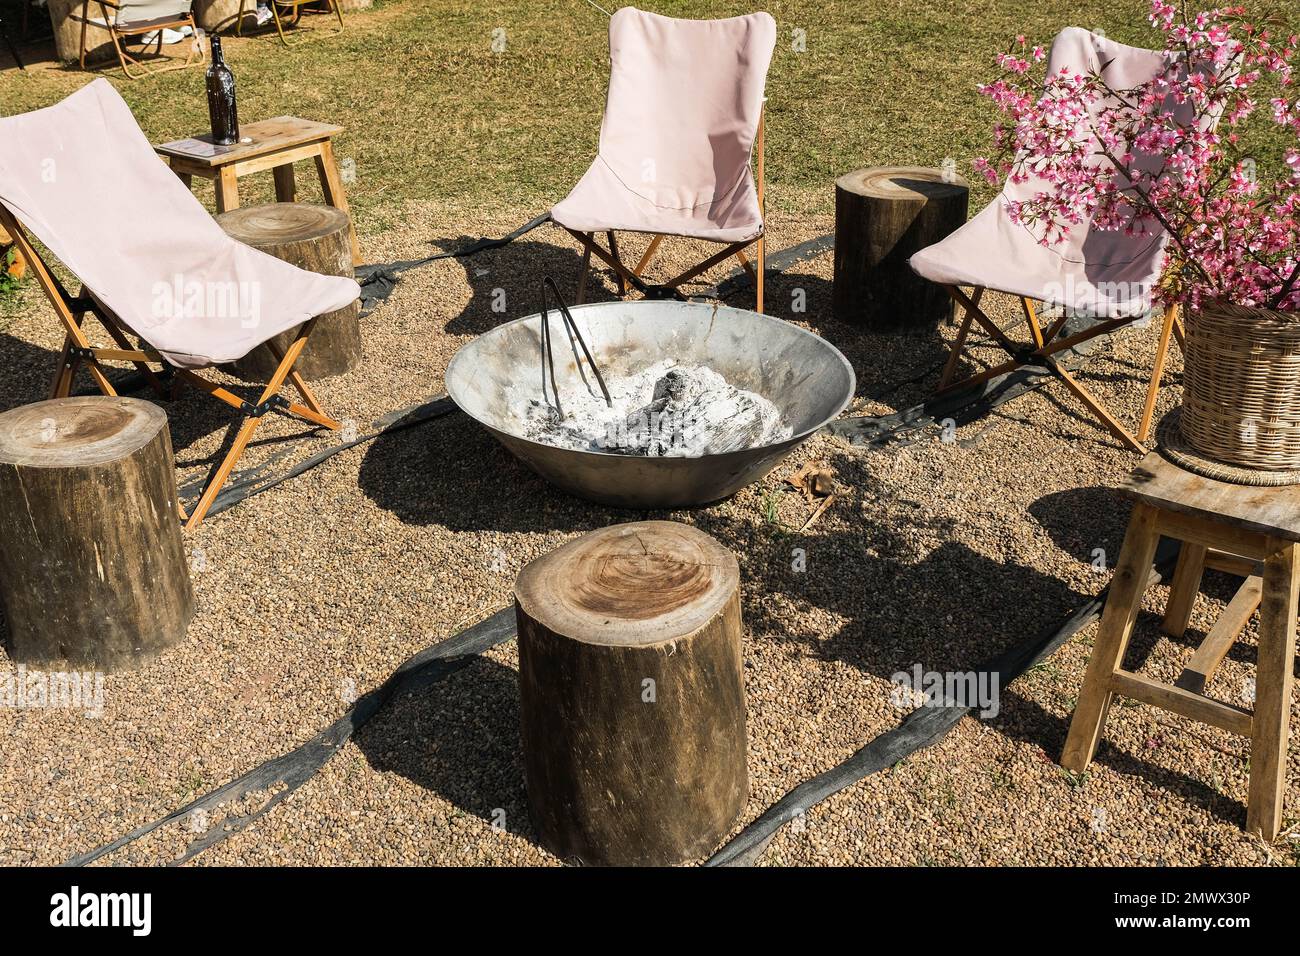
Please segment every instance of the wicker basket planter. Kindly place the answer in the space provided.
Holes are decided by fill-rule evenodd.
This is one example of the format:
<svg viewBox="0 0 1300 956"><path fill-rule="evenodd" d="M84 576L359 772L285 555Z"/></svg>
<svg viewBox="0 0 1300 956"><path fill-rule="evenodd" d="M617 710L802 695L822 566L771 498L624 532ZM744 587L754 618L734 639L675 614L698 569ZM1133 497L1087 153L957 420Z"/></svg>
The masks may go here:
<svg viewBox="0 0 1300 956"><path fill-rule="evenodd" d="M1211 302L1187 314L1184 389L1179 423L1183 441L1201 455L1236 466L1267 471L1300 471L1300 314Z"/></svg>

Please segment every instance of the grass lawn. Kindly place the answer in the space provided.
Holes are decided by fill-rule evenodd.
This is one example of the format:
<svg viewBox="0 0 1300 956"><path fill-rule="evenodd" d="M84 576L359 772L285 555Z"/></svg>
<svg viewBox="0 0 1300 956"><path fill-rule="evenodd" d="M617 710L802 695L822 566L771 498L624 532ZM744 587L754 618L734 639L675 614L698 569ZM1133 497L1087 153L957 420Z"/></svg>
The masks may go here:
<svg viewBox="0 0 1300 956"><path fill-rule="evenodd" d="M524 205L543 209L564 196L594 155L607 78L607 19L584 0L465 3L452 0L379 0L372 10L350 15L345 35L285 48L268 35L226 41L245 120L290 113L347 126L338 154L357 163L351 201L363 234L381 232L402 218L406 200L426 200L464 207L470 223L476 208ZM991 59L1017 32L1045 42L1066 24L1099 29L1120 42L1147 43L1155 37L1145 22L1146 0L1003 0L995 4L970 0L919 0L905 5L775 0L768 2L658 0L655 12L682 17L720 17L765 8L777 18L780 37L768 82L768 198L775 212L825 212L832 207L834 177L862 165L939 164L949 156L967 173L971 159L988 149L993 111L974 86L994 75ZM116 67L102 71L123 93L147 134L156 142L186 136L207 128L203 71L196 68L129 82ZM46 65L23 73L8 69L0 75L0 114L46 106L85 84L91 74ZM269 176L247 184L250 200L269 194ZM980 183L971 208L978 208L992 193ZM505 30L506 51L493 53L493 35Z"/></svg>

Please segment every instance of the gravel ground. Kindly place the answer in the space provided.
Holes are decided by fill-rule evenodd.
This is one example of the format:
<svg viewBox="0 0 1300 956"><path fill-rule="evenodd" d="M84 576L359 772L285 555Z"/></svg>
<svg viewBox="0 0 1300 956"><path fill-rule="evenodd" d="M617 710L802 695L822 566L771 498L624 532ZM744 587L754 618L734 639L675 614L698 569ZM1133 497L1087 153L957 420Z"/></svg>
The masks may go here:
<svg viewBox="0 0 1300 956"><path fill-rule="evenodd" d="M637 515L585 504L550 489L459 414L341 453L313 471L212 518L187 538L199 610L185 642L137 671L106 677L104 713L0 709L0 863L58 863L160 816L311 737L408 656L507 605L521 565L578 534ZM713 533L741 557L752 793L742 825L802 780L837 763L902 718L889 677L902 669L962 670L1054 626L1107 583L1097 553L1114 562L1129 509L1110 491L1135 463L1054 384L1003 406L944 441L936 427L913 444L866 452L826 436L808 442L770 477L715 508L667 515ZM1300 844L1286 835L1271 847L1242 833L1248 752L1244 740L1139 705L1115 707L1097 763L1079 780L1056 765L1095 629L1091 627L1005 691L996 717L964 719L946 739L832 798L780 832L762 857L765 864L1297 864ZM535 841L525 808L518 740L514 642L498 647L430 689L391 702L308 783L256 823L197 857L197 864L557 864ZM361 431L382 414L441 392L444 367L459 346L498 322L534 311L544 273L570 287L579 261L573 243L549 225L506 248L413 270L364 325L367 354L361 367L318 388L330 411ZM853 360L862 396L922 376L855 410L876 414L916 403L932 391L949 328L921 335L868 335L828 320L831 258L827 253L769 284L769 311L816 329ZM410 206L402 230L362 238L369 261L413 258L464 240L507 232L537 211ZM23 310L0 329L2 408L43 398L56 343L53 318L30 289ZM1167 591L1153 587L1133 646L1146 672L1171 680L1232 592L1230 579L1211 573L1185 640L1163 638L1154 627ZM1080 377L1129 421L1136 421L1157 330L1150 327L1103 348ZM191 394L168 407L183 480L201 477L219 448L227 419L215 403ZM803 461L824 457L836 470L842 494L808 533L798 533L810 506L783 482ZM182 822L112 855L108 863L163 863L178 857L193 835ZM293 459L340 440L331 434L284 446L301 428L269 417L244 467L290 446ZM1239 703L1250 691L1253 627L1210 688ZM831 231L829 220L774 215L771 250ZM678 245L661 253L662 275L695 251ZM1291 748L1289 814L1297 815L1297 751ZM992 307L1008 323L1020 314L1007 300ZM16 669L0 650L0 680ZM805 549L806 571L794 570L795 549ZM634 260L642 245L629 237L624 254ZM1164 388L1162 409L1177 401L1176 388Z"/></svg>

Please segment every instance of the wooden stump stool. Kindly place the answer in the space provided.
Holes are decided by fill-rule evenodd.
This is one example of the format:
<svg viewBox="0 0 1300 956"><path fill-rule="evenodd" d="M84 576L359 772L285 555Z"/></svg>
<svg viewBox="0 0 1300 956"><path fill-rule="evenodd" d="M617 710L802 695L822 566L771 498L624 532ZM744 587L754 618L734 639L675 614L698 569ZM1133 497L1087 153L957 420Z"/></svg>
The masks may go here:
<svg viewBox="0 0 1300 956"><path fill-rule="evenodd" d="M326 275L354 277L348 213L332 206L292 203L277 203L236 209L216 216L223 229L235 239L306 270ZM295 368L309 381L347 373L361 361L360 300L344 308L320 317ZM264 344L233 364L236 374L263 382L277 369L278 361L270 347ZM296 327L272 339L283 353L298 332Z"/></svg>
<svg viewBox="0 0 1300 956"><path fill-rule="evenodd" d="M79 61L84 27L87 62L108 57L116 57L110 31L94 22L103 15L97 4L87 0L48 0L47 5L53 31L56 55L59 60L66 63Z"/></svg>
<svg viewBox="0 0 1300 956"><path fill-rule="evenodd" d="M65 397L14 409L0 416L0 587L11 637L11 657L19 663L42 664L63 661L110 671L132 667L182 639L193 614L193 597L179 520L173 455L165 414L154 405L134 398Z"/></svg>
<svg viewBox="0 0 1300 956"><path fill-rule="evenodd" d="M968 183L958 175L945 176L941 170L921 167L889 167L859 170L839 178L836 183L836 228L834 258L833 307L835 318L874 330L909 328L934 328L952 312L947 291L914 273L907 261L914 253L945 238L966 222L968 207Z"/></svg>
<svg viewBox="0 0 1300 956"><path fill-rule="evenodd" d="M192 9L198 26L208 33L234 32L241 26L245 29L253 29L256 25L255 3L246 3L242 0L194 0Z"/></svg>
<svg viewBox="0 0 1300 956"><path fill-rule="evenodd" d="M1189 473L1153 452L1144 459L1122 490L1136 501L1060 763L1068 769L1081 774L1092 760L1115 696L1123 696L1251 738L1250 777L1246 829L1272 841L1280 830L1285 787L1300 581L1300 487L1254 487L1229 484ZM1245 582L1173 685L1124 669L1124 657L1151 573L1156 546L1161 535L1183 543L1163 624L1165 631L1180 636L1185 630L1205 566L1244 576ZM1256 607L1260 610L1258 660L1253 711L1206 696L1207 686Z"/></svg>
<svg viewBox="0 0 1300 956"><path fill-rule="evenodd" d="M709 536L681 523L650 521L608 527L567 544L523 568L516 585L522 737L529 806L542 841L557 856L591 865L671 865L700 857L715 847L733 826L748 796L738 563L733 555Z"/></svg>

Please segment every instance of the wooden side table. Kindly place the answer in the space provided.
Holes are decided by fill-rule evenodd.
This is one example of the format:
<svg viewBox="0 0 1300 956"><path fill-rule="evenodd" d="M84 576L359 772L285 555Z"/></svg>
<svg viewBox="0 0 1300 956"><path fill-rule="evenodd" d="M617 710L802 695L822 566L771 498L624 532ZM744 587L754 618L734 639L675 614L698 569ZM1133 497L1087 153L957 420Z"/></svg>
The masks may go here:
<svg viewBox="0 0 1300 956"><path fill-rule="evenodd" d="M1151 452L1121 489L1135 504L1060 763L1073 772L1082 772L1091 763L1114 696L1123 696L1251 738L1250 779L1246 829L1273 841L1280 829L1285 786L1300 580L1300 486L1278 488L1234 485L1194 475ZM1174 684L1166 684L1124 669L1123 660L1150 575L1158 539L1163 536L1183 542L1163 629L1182 634L1205 566L1219 568L1247 577L1245 583ZM1254 711L1209 698L1203 692L1257 605L1261 613Z"/></svg>
<svg viewBox="0 0 1300 956"><path fill-rule="evenodd" d="M218 214L239 208L238 177L268 170L273 172L277 202L295 202L296 188L293 164L299 160L314 159L326 204L348 212L348 205L332 147L332 138L343 131L343 127L286 116L241 125L241 142L230 146L214 145L209 134L162 144L154 147L188 187L194 175L214 181ZM353 264L361 265L361 257L354 224L350 224L350 240Z"/></svg>

